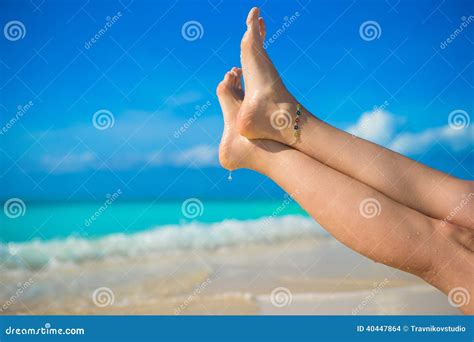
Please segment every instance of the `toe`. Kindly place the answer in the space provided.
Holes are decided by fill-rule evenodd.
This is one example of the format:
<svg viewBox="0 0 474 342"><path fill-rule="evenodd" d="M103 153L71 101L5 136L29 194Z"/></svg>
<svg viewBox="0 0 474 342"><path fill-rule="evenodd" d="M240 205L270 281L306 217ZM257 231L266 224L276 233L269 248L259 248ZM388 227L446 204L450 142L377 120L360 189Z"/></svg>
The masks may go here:
<svg viewBox="0 0 474 342"><path fill-rule="evenodd" d="M263 43L265 40L266 32L266 28L264 20L261 16L260 18L258 18L259 28L260 36Z"/></svg>
<svg viewBox="0 0 474 342"><path fill-rule="evenodd" d="M242 89L242 69L235 67L231 68L231 72L233 76L232 81L233 88L232 90L236 99L240 102L244 99L244 93Z"/></svg>
<svg viewBox="0 0 474 342"><path fill-rule="evenodd" d="M241 43L241 63L243 71L243 77L246 91L249 95L253 90L268 84L272 84L276 82L281 83L279 76L268 55L263 45L263 41L266 35L266 30L265 23L262 17L259 17L259 12L258 8L253 8L250 12L247 19L247 30L245 33Z"/></svg>
<svg viewBox="0 0 474 342"><path fill-rule="evenodd" d="M247 26L248 30L256 29L258 28L259 8L257 7L253 7L248 14L246 21Z"/></svg>
<svg viewBox="0 0 474 342"><path fill-rule="evenodd" d="M230 72L232 76L232 81L235 81L235 78L238 78L239 76L237 72L237 68L235 67L233 67L230 71Z"/></svg>
<svg viewBox="0 0 474 342"><path fill-rule="evenodd" d="M227 96L230 86L230 77L231 77L229 73L226 73L223 80L219 83L216 89L216 93L219 98Z"/></svg>
<svg viewBox="0 0 474 342"><path fill-rule="evenodd" d="M237 74L237 77L241 77L242 75L242 69L241 69L237 67L233 67L232 70L234 72Z"/></svg>
<svg viewBox="0 0 474 342"><path fill-rule="evenodd" d="M242 47L242 50L248 49L253 47L251 46L257 46L262 45L261 37L260 32L260 26L258 18L259 18L259 9L255 7L249 12L246 22L247 26L247 30L244 35L241 43Z"/></svg>
<svg viewBox="0 0 474 342"><path fill-rule="evenodd" d="M233 69L225 74L224 78L219 84L216 90L217 95L222 108L224 113L236 112L241 103L243 98L243 94L242 90L238 88L238 82L240 78L238 72Z"/></svg>
<svg viewBox="0 0 474 342"><path fill-rule="evenodd" d="M224 82L229 85L232 84L233 75L232 72L227 72L225 75L223 82Z"/></svg>
<svg viewBox="0 0 474 342"><path fill-rule="evenodd" d="M231 75L230 76L229 81L230 91L233 92L234 97L239 100L243 100L244 95L242 89L242 69L241 69L237 67L234 67L227 73Z"/></svg>
<svg viewBox="0 0 474 342"><path fill-rule="evenodd" d="M238 71L238 68L234 67L231 69L232 79L232 83L233 87L238 89L239 87L239 80L241 76L240 75Z"/></svg>
<svg viewBox="0 0 474 342"><path fill-rule="evenodd" d="M235 71L237 74L236 83L236 87L240 90L242 90L242 69L238 68L237 67Z"/></svg>

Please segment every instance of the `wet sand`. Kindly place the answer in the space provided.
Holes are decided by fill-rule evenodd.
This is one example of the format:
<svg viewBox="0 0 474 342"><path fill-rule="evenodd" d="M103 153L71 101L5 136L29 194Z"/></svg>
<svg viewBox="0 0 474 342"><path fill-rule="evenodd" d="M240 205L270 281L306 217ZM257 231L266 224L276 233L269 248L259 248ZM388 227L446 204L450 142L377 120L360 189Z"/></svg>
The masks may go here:
<svg viewBox="0 0 474 342"><path fill-rule="evenodd" d="M56 266L34 271L7 271L2 278L0 292L0 303L5 303L2 314L144 314L195 315L300 314L459 314L458 310L450 306L445 295L413 276L376 263L355 253L331 238L317 238L313 239L284 241L270 245L264 244L213 250L194 250L165 255L154 254L124 258L118 257L78 264ZM27 287L23 286L31 277L32 283ZM23 287L23 292L18 295L17 289Z"/></svg>

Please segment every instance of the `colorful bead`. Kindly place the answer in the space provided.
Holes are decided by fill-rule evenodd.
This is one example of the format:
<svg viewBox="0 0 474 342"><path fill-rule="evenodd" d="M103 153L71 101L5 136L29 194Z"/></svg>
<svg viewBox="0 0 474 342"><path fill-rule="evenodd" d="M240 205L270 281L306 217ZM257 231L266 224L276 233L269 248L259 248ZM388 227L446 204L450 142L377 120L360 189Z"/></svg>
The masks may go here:
<svg viewBox="0 0 474 342"><path fill-rule="evenodd" d="M301 111L301 106L302 105L298 104L296 106L297 109L296 114L297 115L294 121L294 137L298 140L300 137L300 126L299 126Z"/></svg>

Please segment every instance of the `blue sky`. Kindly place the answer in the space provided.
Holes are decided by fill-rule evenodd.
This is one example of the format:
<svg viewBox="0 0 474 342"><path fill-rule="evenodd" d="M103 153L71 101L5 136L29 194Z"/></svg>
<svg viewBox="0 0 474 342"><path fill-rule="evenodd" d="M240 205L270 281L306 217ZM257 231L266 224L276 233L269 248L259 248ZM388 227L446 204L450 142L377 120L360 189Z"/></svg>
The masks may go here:
<svg viewBox="0 0 474 342"><path fill-rule="evenodd" d="M317 115L338 127L382 144L453 175L473 179L473 127L470 122L474 108L473 92L474 76L474 4L470 1L309 1L151 1L0 1L0 24L5 29L0 39L0 124L3 128L0 138L1 185L3 198L18 197L29 200L96 200L120 188L127 199L155 198L178 199L194 196L206 198L273 198L282 194L273 182L250 171L235 171L232 183L227 182L227 172L217 165L217 148L223 124L214 89L226 71L239 63L239 47L247 12L253 5L261 6L272 42L267 41L267 49L291 92ZM113 126L103 130L93 127L93 115L100 110L107 110L113 117ZM200 33L196 40L185 39L181 28L189 21L198 21ZM376 38L372 40L359 31L365 22L375 22ZM21 21L20 38L7 34L6 28L13 21ZM191 123L179 136L175 133L191 119ZM23 106L24 115L18 116L18 106Z"/></svg>

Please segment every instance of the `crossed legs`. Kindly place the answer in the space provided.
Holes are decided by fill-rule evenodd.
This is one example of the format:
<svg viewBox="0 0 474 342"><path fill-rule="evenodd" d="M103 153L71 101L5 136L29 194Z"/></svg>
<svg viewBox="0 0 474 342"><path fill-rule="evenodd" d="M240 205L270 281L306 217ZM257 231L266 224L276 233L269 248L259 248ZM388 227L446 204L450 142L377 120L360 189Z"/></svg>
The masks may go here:
<svg viewBox="0 0 474 342"><path fill-rule="evenodd" d="M258 9L252 9L247 19L247 30L242 41L242 69L232 68L216 89L224 116L225 126L219 152L221 165L228 169L249 168L270 177L297 201L309 214L342 243L375 261L415 274L446 293L455 287L462 286L472 293L474 289L474 226L470 215L473 207L470 203L448 221L449 212L462 200L462 196L474 192L472 183L453 178L372 143L359 139L326 124L303 109L301 139L295 140L291 126L281 129L271 122L276 113L294 113L297 102L286 89L263 47L265 28L263 19L258 17ZM379 214L373 217L361 214L361 204L368 200L379 204ZM474 302L460 308L465 312L474 313ZM242 72L245 84L245 94L241 82Z"/></svg>

